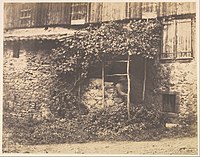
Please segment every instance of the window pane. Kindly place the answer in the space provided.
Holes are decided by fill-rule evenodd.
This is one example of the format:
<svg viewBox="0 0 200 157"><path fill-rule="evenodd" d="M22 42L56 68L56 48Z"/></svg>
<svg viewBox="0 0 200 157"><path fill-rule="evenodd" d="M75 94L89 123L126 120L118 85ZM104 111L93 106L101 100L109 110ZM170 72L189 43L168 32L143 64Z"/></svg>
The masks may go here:
<svg viewBox="0 0 200 157"><path fill-rule="evenodd" d="M175 37L175 26L174 22L169 22L164 25L163 34L163 51L161 55L162 60L163 59L165 58L168 59L166 58L173 59L175 56L175 42L176 44Z"/></svg>
<svg viewBox="0 0 200 157"><path fill-rule="evenodd" d="M83 24L85 23L86 15L87 7L87 3L73 3L72 6L71 20L71 24Z"/></svg>
<svg viewBox="0 0 200 157"><path fill-rule="evenodd" d="M185 57L192 57L191 46L191 19L187 20L177 20L177 56L178 58Z"/></svg>
<svg viewBox="0 0 200 157"><path fill-rule="evenodd" d="M23 3L22 8L20 11L20 15L21 25L24 26L30 26L31 22L31 13L30 4L24 4Z"/></svg>

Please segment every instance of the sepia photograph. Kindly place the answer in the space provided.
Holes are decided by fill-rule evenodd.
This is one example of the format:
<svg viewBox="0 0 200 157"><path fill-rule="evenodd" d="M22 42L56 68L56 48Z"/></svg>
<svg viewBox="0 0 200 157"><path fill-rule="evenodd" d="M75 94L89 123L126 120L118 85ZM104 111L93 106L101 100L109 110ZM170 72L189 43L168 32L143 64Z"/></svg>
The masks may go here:
<svg viewBox="0 0 200 157"><path fill-rule="evenodd" d="M77 1L6 1L2 2L3 14L3 32L1 40L2 46L2 94L1 114L2 124L1 155L17 155L22 156L27 155L68 155L111 156L115 155L126 156L142 156L155 155L163 156L186 155L199 156L199 96L198 92L199 38L199 2L194 0L182 1Z"/></svg>

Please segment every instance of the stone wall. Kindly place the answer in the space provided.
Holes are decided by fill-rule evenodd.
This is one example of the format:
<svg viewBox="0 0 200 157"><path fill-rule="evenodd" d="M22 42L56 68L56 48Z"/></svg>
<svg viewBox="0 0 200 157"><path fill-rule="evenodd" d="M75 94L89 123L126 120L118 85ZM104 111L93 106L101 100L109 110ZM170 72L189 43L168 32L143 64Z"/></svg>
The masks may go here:
<svg viewBox="0 0 200 157"><path fill-rule="evenodd" d="M197 62L198 58L197 58L195 42L196 38L196 23L194 19L192 22L192 40L193 58L161 61L158 58L155 62L152 69L154 91L153 91L152 95L154 102L160 104L160 108L162 108L162 93L172 93L176 94L177 112L178 117L181 118L186 118L192 116L196 117L197 115Z"/></svg>
<svg viewBox="0 0 200 157"><path fill-rule="evenodd" d="M3 84L4 88L3 95L4 109L15 110L20 111L19 115L29 113L31 108L39 108L46 103L47 107L50 103L51 92L54 84L54 79L50 57L51 44L49 44L45 47L41 47L42 44L30 46L28 43L22 42L19 58L13 58L12 54L13 52L11 44L5 45L4 50ZM162 92L176 93L177 97L178 112L180 117L185 117L188 115L197 115L197 60L195 52L194 42L193 42L194 58L190 60L178 60L167 62L162 62L159 60L147 60L147 75L145 95L145 102L142 101L142 92L144 76L144 58L137 56L133 56L131 64L131 100L132 104L144 103L145 104L155 104L162 110ZM87 104L90 109L102 108L102 79L89 79L88 85L84 85L82 98L84 103ZM105 82L105 105L108 106L116 105L123 102L117 95L113 82ZM195 26L193 23L193 40L195 42ZM37 49L31 49L31 47L35 47ZM30 43L34 45L34 42Z"/></svg>
<svg viewBox="0 0 200 157"><path fill-rule="evenodd" d="M39 110L41 106L45 104L48 106L49 103L50 93L52 86L52 71L50 63L49 53L49 49L44 49L30 50L31 46L30 43L21 42L21 45L19 58L13 58L13 54L12 43L6 43L4 47L4 51L3 74L3 96L4 110L9 110L10 112L14 112L17 116L21 116L28 115L31 111L35 111Z"/></svg>
<svg viewBox="0 0 200 157"><path fill-rule="evenodd" d="M155 96L155 101L160 102L161 105L162 103L162 93L172 93L176 94L177 97L176 102L178 106L178 110L179 116L186 116L190 114L196 115L197 113L197 63L195 58L194 60L185 62L177 61L173 63L167 63L159 64L159 68L157 70L158 75L154 78L157 80L157 84L155 84L154 94Z"/></svg>
<svg viewBox="0 0 200 157"><path fill-rule="evenodd" d="M192 115L196 116L197 112L197 62L195 57L191 60L182 60L170 62L162 62L159 60L147 60L147 78L146 82L145 99L143 103L142 99L142 92L144 76L144 59L140 57L136 56L132 59L131 68L131 101L133 105L135 104L142 103L145 105L154 104L159 110L163 111L163 106L162 93L172 93L176 94L177 116L180 118L185 118ZM90 79L89 84L84 90L83 95L83 101L88 104L88 107L92 109L102 108L102 79ZM114 88L113 82L105 82L105 105L108 106L117 105L118 103L122 103L122 100L117 96L115 86Z"/></svg>

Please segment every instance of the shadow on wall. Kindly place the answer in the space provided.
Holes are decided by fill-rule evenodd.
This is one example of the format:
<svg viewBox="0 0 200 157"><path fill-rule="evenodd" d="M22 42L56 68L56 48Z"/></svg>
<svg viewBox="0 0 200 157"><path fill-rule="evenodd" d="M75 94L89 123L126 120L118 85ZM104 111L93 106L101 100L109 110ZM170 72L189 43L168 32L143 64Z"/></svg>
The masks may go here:
<svg viewBox="0 0 200 157"><path fill-rule="evenodd" d="M144 104L148 105L149 104L156 104L158 108L162 109L162 90L169 91L170 79L170 74L171 70L169 69L163 69L158 60L154 59L155 60L151 60L147 59L146 62L147 62L146 67L146 76L145 93ZM143 103L142 97L143 93L144 74L145 72L145 60L143 57L139 56L133 56L131 64L131 99L134 104Z"/></svg>
<svg viewBox="0 0 200 157"><path fill-rule="evenodd" d="M159 61L153 60L147 60L146 71L146 76L145 95L145 99L143 103L142 97L143 93L144 71L144 59L143 57L135 55L131 57L130 71L131 75L131 102L134 104L156 104L160 109L162 106L162 88L160 87L166 87L165 91L166 90L169 90L168 86L170 85L170 69L163 69L158 62ZM126 63L112 63L114 62L107 64L105 67L105 74L111 75L116 73L120 74L125 74L126 72ZM102 95L101 80L102 76L101 75L101 63L97 66L92 68L91 73L95 72L96 73L98 74L94 75L91 74L89 78L97 79L98 84L100 96L101 97L97 96L97 98L101 100ZM115 86L120 77L121 76L114 76L110 77L105 77L105 82L108 82L105 84L113 84L112 90L116 90L114 86ZM99 104L101 104L101 101L99 101ZM123 59L125 60L127 57ZM105 89L107 90L107 86ZM91 100L92 102L95 100Z"/></svg>

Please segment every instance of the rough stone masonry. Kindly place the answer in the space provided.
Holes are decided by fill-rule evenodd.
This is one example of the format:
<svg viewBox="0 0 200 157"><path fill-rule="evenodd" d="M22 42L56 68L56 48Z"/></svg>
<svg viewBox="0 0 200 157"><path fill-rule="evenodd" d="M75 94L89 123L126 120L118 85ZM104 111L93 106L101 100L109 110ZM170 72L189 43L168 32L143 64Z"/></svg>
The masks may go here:
<svg viewBox="0 0 200 157"><path fill-rule="evenodd" d="M48 106L50 104L51 88L53 88L54 81L52 70L50 56L50 49L38 49L34 51L30 49L29 45L25 42L21 42L21 46L19 58L13 58L13 47L5 42L4 47L3 88L4 87L3 95L4 109L12 111L19 116L24 116L29 114L32 108L35 112L39 111L40 107L45 104ZM162 63L158 60L153 63L152 61L147 63L147 78L145 99L146 103L153 103L158 104L162 109L162 100L161 98L162 92L173 92L177 94L177 102L179 107L178 114L182 118L192 115L197 116L197 60L194 48L194 59L187 61L179 61ZM87 104L89 108L93 109L102 107L102 100L101 79L91 78L88 86L84 90L82 97L83 102ZM133 90L132 95L134 103L140 103L141 101L144 63L142 59L138 57L134 57L133 63L130 64L133 68L132 74L133 74L131 85ZM105 83L105 104L108 106L116 105L117 103L121 103L122 99L117 98L114 86L111 81L110 82ZM193 24L193 39L195 42L195 24ZM193 48L195 45L193 41Z"/></svg>

